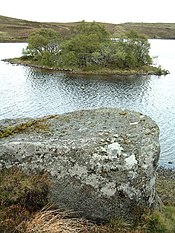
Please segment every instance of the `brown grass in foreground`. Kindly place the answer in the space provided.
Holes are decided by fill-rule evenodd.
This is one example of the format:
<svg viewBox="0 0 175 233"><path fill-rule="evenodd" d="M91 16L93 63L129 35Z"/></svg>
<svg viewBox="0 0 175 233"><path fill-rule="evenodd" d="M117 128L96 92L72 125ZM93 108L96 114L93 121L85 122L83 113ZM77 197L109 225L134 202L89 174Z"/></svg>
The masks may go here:
<svg viewBox="0 0 175 233"><path fill-rule="evenodd" d="M125 222L121 220L114 220L107 224L99 226L99 225L91 223L86 220L82 219L76 219L64 218L63 214L65 213L61 214L54 210L44 210L36 213L33 218L23 222L19 224L16 229L18 233L171 233L175 232L175 208L171 207L166 207L162 213L158 212L154 212L151 214L143 216L142 222L137 226L133 228Z"/></svg>
<svg viewBox="0 0 175 233"><path fill-rule="evenodd" d="M123 233L129 233L127 226L123 221L115 221L115 223L110 222L112 224L108 226L102 225L100 226L94 223L89 222L88 220L82 219L64 217L64 214L67 215L67 214L53 210L46 209L48 210L43 210L38 212L30 219L19 224L16 228L19 233L73 233L114 233L118 232ZM139 233L138 231L135 233Z"/></svg>
<svg viewBox="0 0 175 233"><path fill-rule="evenodd" d="M14 167L10 169L4 169L0 171L0 233L79 233L175 233L175 191L174 187L175 172L163 169L158 171L157 190L164 204L166 205L161 212L145 213L139 223L134 227L130 225L122 219L114 219L103 225L98 225L87 220L79 218L72 218L73 214L72 212L61 212L52 208L47 206L48 201L47 198L47 193L49 184L48 179L48 175L44 173L38 174L27 174Z"/></svg>
<svg viewBox="0 0 175 233"><path fill-rule="evenodd" d="M81 221L82 220L69 219L63 218L62 214L60 214L55 210L42 210L44 211L37 212L32 219L22 222L17 228L19 232L32 233L58 233L72 233L81 232L81 230L83 226L83 220Z"/></svg>

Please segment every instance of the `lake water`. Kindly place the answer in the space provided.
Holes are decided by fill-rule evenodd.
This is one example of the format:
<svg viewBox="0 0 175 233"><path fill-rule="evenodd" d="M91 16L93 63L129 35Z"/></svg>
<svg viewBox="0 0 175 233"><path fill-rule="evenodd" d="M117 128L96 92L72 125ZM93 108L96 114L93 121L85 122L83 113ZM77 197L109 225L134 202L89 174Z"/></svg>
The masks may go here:
<svg viewBox="0 0 175 233"><path fill-rule="evenodd" d="M175 169L175 40L150 40L151 44L151 55L158 57L157 63L162 65L162 67L170 71L169 75L160 77L152 75L146 76L132 76L128 77L108 76L93 76L84 77L80 75L75 77L71 77L57 72L47 72L28 67L13 65L0 61L0 119L7 118L30 117L38 117L50 114L60 114L81 109L87 109L103 107L117 107L129 109L141 112L148 115L157 122L160 128L160 136L161 152L160 165ZM23 43L0 43L0 59L18 56L21 55L22 48L27 45Z"/></svg>

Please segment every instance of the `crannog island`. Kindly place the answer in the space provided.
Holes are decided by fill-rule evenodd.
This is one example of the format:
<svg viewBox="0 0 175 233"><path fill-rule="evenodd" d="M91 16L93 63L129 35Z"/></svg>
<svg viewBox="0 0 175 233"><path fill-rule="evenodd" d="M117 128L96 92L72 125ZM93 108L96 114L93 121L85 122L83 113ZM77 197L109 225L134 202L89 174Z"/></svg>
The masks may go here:
<svg viewBox="0 0 175 233"><path fill-rule="evenodd" d="M164 70L160 67L152 66L152 59L149 54L150 45L145 35L137 33L136 31L130 31L118 38L112 38L112 35L105 29L104 25L95 22L89 23L82 21L78 26L74 27L72 31L67 37L63 37L52 29L40 29L34 32L29 36L27 48L23 50L23 56L20 58L8 59L9 62L49 69L72 73L91 74L125 74L123 75L132 74L148 74L165 75L169 73L167 70Z"/></svg>

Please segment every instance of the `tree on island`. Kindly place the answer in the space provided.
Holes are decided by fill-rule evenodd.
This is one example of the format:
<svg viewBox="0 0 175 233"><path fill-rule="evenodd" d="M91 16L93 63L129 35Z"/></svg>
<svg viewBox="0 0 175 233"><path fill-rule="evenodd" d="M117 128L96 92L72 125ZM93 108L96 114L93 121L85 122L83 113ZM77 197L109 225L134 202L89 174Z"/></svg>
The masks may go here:
<svg viewBox="0 0 175 233"><path fill-rule="evenodd" d="M55 31L52 29L41 29L32 33L28 39L28 44L27 48L23 50L23 54L28 56L39 63L40 65L53 66L54 64L60 49L61 36Z"/></svg>
<svg viewBox="0 0 175 233"><path fill-rule="evenodd" d="M94 22L89 23L82 21L75 29L70 38L63 41L63 39L53 29L41 29L31 34L28 40L28 45L22 54L30 56L37 64L60 68L66 68L87 70L93 70L105 67L111 69L115 69L119 68L124 69L128 68L130 69L152 64L152 60L149 54L150 45L146 37L134 31L130 32L121 38L116 39L112 39L112 35L110 35L102 24Z"/></svg>
<svg viewBox="0 0 175 233"><path fill-rule="evenodd" d="M98 50L99 52L105 43L110 43L110 35L105 29L102 25L95 22L90 23L86 23L84 20L80 25L76 27L76 33L69 39L62 44L61 55L61 61L63 66L74 66L80 68L84 68L96 64L95 57Z"/></svg>

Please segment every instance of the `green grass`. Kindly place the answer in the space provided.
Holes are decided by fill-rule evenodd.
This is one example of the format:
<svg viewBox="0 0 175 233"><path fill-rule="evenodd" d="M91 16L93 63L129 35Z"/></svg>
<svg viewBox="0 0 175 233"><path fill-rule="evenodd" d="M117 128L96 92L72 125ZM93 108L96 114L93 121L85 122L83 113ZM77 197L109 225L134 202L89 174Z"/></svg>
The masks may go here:
<svg viewBox="0 0 175 233"><path fill-rule="evenodd" d="M167 206L163 208L162 212L156 212L156 211L147 216L146 215L144 219L144 223L142 227L143 228L144 226L145 230L145 231L142 232L157 233L171 233L175 232L175 207L173 206Z"/></svg>
<svg viewBox="0 0 175 233"><path fill-rule="evenodd" d="M139 74L147 75L151 75L151 74L160 76L161 75L166 75L170 72L169 71L161 68L161 66L157 67L151 66L146 66L138 67L130 69L116 69L115 67L111 68L93 66L85 69L71 69L67 67L66 68L52 67L38 65L36 61L31 60L31 57L27 58L24 56L17 58L4 59L4 61L14 64L23 65L37 68L42 69L64 72L69 73L69 75L73 76L76 75L100 75L141 75Z"/></svg>

